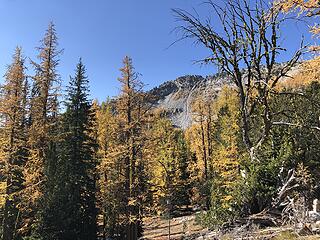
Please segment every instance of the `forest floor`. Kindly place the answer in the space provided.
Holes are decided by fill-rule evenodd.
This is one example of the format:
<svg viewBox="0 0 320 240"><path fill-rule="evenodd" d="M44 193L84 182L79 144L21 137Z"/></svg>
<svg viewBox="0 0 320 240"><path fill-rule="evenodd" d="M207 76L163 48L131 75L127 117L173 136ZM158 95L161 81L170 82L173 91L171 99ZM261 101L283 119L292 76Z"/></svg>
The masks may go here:
<svg viewBox="0 0 320 240"><path fill-rule="evenodd" d="M210 231L206 228L201 227L196 221L195 215L177 217L170 220L170 239L169 236L169 220L158 217L154 217L146 218L144 224L144 240L169 240L167 239L176 240L180 239L191 240L230 240L234 239L241 240L278 240L313 240L320 239L320 235L314 235L304 236L296 234L291 227L271 228L260 229L258 228L247 230L242 228L234 229L227 233L222 234L220 233Z"/></svg>
<svg viewBox="0 0 320 240"><path fill-rule="evenodd" d="M174 240L176 239L180 239L186 236L190 236L196 234L201 234L201 233L205 234L208 230L203 228L203 227L196 223L195 219L195 215L188 216L184 216L170 219L170 239ZM157 217L151 217L145 219L144 224L144 240L160 240L169 239L169 223L168 219Z"/></svg>

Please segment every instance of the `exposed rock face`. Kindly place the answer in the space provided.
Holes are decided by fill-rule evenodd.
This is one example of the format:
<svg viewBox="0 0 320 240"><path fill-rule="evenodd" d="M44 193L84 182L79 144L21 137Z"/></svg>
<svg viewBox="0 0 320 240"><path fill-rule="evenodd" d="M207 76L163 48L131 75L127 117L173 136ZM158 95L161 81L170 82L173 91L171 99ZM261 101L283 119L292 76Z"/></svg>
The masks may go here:
<svg viewBox="0 0 320 240"><path fill-rule="evenodd" d="M201 97L208 98L215 98L223 85L229 82L225 75L218 74L218 75L204 77L197 75L191 75L180 77L173 81L168 81L155 88L149 91L151 94L157 97L157 101L155 103L155 107L161 108L167 112L167 114L172 121L175 126L185 129L192 123L192 104L195 99Z"/></svg>
<svg viewBox="0 0 320 240"><path fill-rule="evenodd" d="M216 75L204 77L197 75L189 75L177 78L176 80L166 82L155 88L149 91L151 94L156 97L155 107L161 108L167 112L167 115L172 121L175 126L185 129L191 125L193 117L192 116L192 104L196 98L202 97L205 99L211 99L216 97L223 85L228 84L232 85L226 74L216 74ZM301 70L301 63L299 63L287 73L287 76L293 76ZM281 82L292 78L287 77L282 77ZM284 66L285 62L279 65L279 69ZM246 82L245 78L243 82Z"/></svg>

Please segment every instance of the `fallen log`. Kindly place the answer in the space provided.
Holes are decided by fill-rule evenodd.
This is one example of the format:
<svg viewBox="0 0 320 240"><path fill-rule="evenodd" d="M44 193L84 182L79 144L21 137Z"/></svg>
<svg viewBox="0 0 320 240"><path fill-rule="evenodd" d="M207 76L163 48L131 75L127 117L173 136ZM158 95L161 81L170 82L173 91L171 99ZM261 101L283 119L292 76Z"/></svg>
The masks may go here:
<svg viewBox="0 0 320 240"><path fill-rule="evenodd" d="M282 222L281 221L281 211L266 209L261 212L256 214L249 215L249 216L237 219L235 222L238 225L244 225L248 224L252 226L253 225L255 225L263 228L270 227L276 227L281 226Z"/></svg>

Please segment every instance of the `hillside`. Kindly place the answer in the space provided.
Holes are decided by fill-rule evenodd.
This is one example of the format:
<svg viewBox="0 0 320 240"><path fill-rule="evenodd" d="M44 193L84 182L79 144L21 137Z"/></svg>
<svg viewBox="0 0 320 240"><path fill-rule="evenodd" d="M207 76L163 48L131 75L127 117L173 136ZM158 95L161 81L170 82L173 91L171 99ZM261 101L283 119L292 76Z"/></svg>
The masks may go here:
<svg viewBox="0 0 320 240"><path fill-rule="evenodd" d="M156 106L166 111L168 116L172 121L175 126L185 129L192 123L192 103L195 99L200 97L211 98L215 98L223 85L229 82L225 75L219 74L214 75L205 77L197 75L188 75L177 78L176 80L168 81L155 88L149 91L151 94L157 97Z"/></svg>
<svg viewBox="0 0 320 240"><path fill-rule="evenodd" d="M160 108L166 111L167 115L172 121L175 126L184 129L190 126L192 122L192 104L195 99L199 98L210 99L211 101L216 98L223 85L227 84L230 85L231 83L226 74L220 73L213 75L204 77L199 75L188 75L179 77L174 80L167 81L151 90L148 92L156 98L155 107ZM292 80L290 76L294 76L301 70L300 63L288 72L288 76L281 78L281 81ZM286 63L282 63L277 65L279 69Z"/></svg>

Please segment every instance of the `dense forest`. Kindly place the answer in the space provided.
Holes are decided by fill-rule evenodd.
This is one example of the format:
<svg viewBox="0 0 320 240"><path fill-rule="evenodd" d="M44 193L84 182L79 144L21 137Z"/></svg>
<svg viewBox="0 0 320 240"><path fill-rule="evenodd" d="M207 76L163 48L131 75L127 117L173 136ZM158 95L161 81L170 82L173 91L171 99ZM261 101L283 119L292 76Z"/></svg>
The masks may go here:
<svg viewBox="0 0 320 240"><path fill-rule="evenodd" d="M198 221L204 226L215 229L231 225L239 219L262 212L273 213L266 221L278 221L282 224L292 224L303 221L305 212L309 209L313 201L320 198L320 60L317 54L318 46L301 45L287 62L277 63L278 57L286 53L281 36L282 26L294 16L314 21L310 31L316 39L319 29L315 21L320 11L318 0L301 1L289 0L268 4L261 1L229 0L226 6L219 6L213 1L208 2L208 8L218 20L213 24L183 10L177 9L173 11L180 21L177 30L181 39L189 39L208 49L210 56L202 61L206 64L215 64L229 80L215 97L210 98L199 95L192 103L193 123L186 129L180 129L173 125L166 110L154 107L158 97L145 90L141 75L136 71L132 58L128 56L124 57L118 80L121 86L120 94L101 103L90 99L89 78L86 73L85 60L79 59L66 89L62 89L58 68L62 54L54 24L50 23L37 49L37 59L28 61L21 47L16 48L1 84L0 101L1 124L0 129L0 217L1 223L0 234L3 240L65 240L124 239L133 240L143 236L143 222L148 217L157 215L167 218L198 210ZM26 67L34 70L31 76L26 73Z"/></svg>

